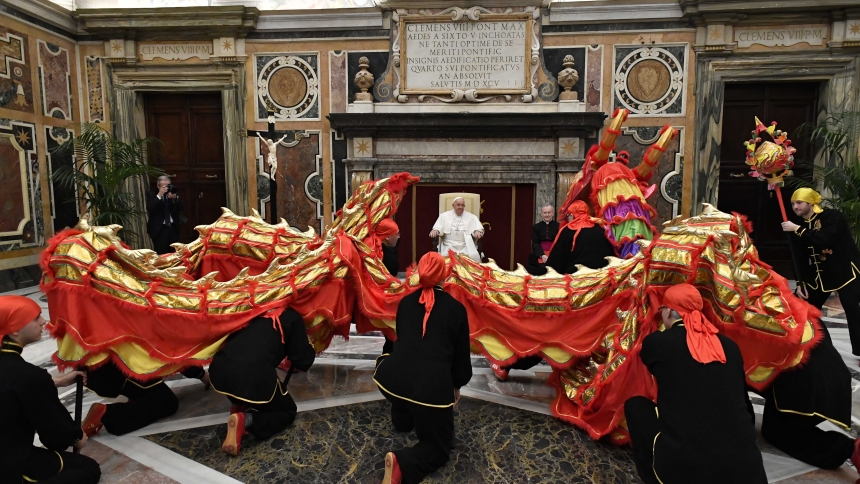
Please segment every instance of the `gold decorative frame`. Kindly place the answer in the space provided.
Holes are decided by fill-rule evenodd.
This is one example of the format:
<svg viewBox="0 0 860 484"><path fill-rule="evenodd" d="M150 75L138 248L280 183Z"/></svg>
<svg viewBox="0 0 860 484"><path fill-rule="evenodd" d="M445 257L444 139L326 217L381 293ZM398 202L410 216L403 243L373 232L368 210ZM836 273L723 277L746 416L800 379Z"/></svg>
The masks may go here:
<svg viewBox="0 0 860 484"><path fill-rule="evenodd" d="M428 15L402 15L399 20L400 58L399 66L400 84L399 93L405 95L420 95L424 94L437 95L450 95L454 92L475 90L477 95L511 95L516 94L527 95L532 93L532 76L531 67L534 20L533 12L521 12L519 13L491 14L485 13L476 18L469 15L464 15L458 20L452 20L451 14ZM483 22L503 22L506 21L521 21L525 23L525 44L523 54L523 87L518 89L481 89L477 88L463 89L441 88L437 89L409 88L407 78L407 53L406 28L410 24Z"/></svg>
<svg viewBox="0 0 860 484"><path fill-rule="evenodd" d="M30 190L28 184L28 166L26 156L26 150L20 146L12 133L0 133L0 138L8 138L13 146L18 152L18 156L21 179L22 197L24 204L24 218L19 222L17 231L0 232L0 236L6 236L23 235L24 228L31 219L30 200ZM18 241L12 241L13 244Z"/></svg>

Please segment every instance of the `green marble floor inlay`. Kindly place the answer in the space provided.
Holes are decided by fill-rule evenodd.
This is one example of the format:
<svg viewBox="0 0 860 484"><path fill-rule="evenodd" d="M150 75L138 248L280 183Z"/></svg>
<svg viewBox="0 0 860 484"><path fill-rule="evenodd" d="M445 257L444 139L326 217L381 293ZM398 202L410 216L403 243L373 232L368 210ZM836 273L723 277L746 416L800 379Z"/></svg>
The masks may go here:
<svg viewBox="0 0 860 484"><path fill-rule="evenodd" d="M245 483L320 483L379 483L383 476L383 459L386 452L400 447L412 445L417 441L413 433L396 433L390 423L389 404L384 400L299 413L295 423L281 434L261 443L248 436L239 457L229 457L219 450L226 431L226 424L152 435L144 438ZM464 397L455 413L456 447L447 465L426 479L425 483L639 483L629 451L589 439L586 434L549 416Z"/></svg>

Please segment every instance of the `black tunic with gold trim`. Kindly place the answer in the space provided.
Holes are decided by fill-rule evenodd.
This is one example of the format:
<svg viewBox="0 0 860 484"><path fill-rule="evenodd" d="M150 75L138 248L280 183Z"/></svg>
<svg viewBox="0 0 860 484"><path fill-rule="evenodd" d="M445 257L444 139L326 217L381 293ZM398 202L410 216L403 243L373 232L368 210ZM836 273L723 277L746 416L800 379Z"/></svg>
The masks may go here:
<svg viewBox="0 0 860 484"><path fill-rule="evenodd" d="M245 327L229 336L224 346L213 358L210 368L210 378L212 386L216 391L238 400L257 404L270 402L274 397L276 391L286 395L287 389L283 388L277 374L277 368L284 358L289 358L292 368L306 372L314 362L315 353L308 340L302 318L293 308L288 308L280 316L280 323L283 330L283 344L281 333L272 319L264 317L256 317Z"/></svg>
<svg viewBox="0 0 860 484"><path fill-rule="evenodd" d="M472 375L469 344L469 327L465 307L450 295L437 287L435 291L435 302L426 326L426 334L422 335L423 321L425 312L424 305L418 301L422 291L417 291L403 298L398 307L396 318L397 326L397 338L392 355L382 355L373 379L384 392L406 401L432 407L448 407L454 404L454 390L468 383Z"/></svg>
<svg viewBox="0 0 860 484"><path fill-rule="evenodd" d="M574 274L578 269L576 265L583 265L589 268L594 269L605 267L608 263L606 257L616 255L613 247L607 238L604 227L596 226L581 229L574 246L573 242L576 231L566 227L562 229L548 258L546 265L553 268L557 272L561 274Z"/></svg>
<svg viewBox="0 0 860 484"><path fill-rule="evenodd" d="M25 361L20 355L23 348L15 343L5 340L0 347L0 415L3 419L0 452L0 482L21 482L25 467L31 459L30 455L36 449L33 445L35 433L46 448L59 454L51 453L50 463L56 466L57 473L61 468L61 453L82 438L83 434L57 396L57 390L51 377L48 372Z"/></svg>
<svg viewBox="0 0 860 484"><path fill-rule="evenodd" d="M813 289L828 292L839 290L847 284L855 280L860 273L860 251L853 239L847 222L839 211L825 208L822 212L800 222L800 226L789 239L794 248L794 256L797 270L802 273L797 274L798 279Z"/></svg>

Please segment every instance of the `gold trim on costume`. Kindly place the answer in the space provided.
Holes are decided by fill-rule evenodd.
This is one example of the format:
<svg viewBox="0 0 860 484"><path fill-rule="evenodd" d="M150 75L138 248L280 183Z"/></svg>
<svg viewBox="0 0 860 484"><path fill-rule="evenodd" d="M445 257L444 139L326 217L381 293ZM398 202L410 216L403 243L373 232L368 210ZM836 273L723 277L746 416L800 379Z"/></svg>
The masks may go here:
<svg viewBox="0 0 860 484"><path fill-rule="evenodd" d="M403 397L392 392L388 390L383 386L375 379L375 375L378 370L379 365L377 365L372 378L374 382L380 389L389 394L395 397L408 402L423 406L435 408L444 408L453 407L454 403L443 405L436 405L419 402L408 398Z"/></svg>
<svg viewBox="0 0 860 484"><path fill-rule="evenodd" d="M284 396L288 394L288 389L285 393L281 385L281 381L276 378L276 385L273 391L272 395L268 400L264 401L254 401L243 398L230 393L218 390L210 379L210 384L213 390L220 394L240 400L248 403L255 404L263 404L271 402L275 398L275 394L280 388L281 392L281 395Z"/></svg>
<svg viewBox="0 0 860 484"><path fill-rule="evenodd" d="M851 430L850 424L849 426L837 420L828 417L817 412L809 413L785 409L786 410L780 409L777 401L775 389L772 388L772 393L774 401L774 405L777 411L784 413L788 413L806 416L816 416L820 417L837 425L847 430Z"/></svg>
<svg viewBox="0 0 860 484"><path fill-rule="evenodd" d="M56 451L54 451L57 455L60 461L60 468L58 472L56 473L58 474L62 472L64 468L64 461L61 455Z"/></svg>
<svg viewBox="0 0 860 484"><path fill-rule="evenodd" d="M660 484L663 484L663 481L659 477L656 470L655 466L656 454L656 445L657 439L661 432L659 432L655 435L652 447L652 471L655 477Z"/></svg>

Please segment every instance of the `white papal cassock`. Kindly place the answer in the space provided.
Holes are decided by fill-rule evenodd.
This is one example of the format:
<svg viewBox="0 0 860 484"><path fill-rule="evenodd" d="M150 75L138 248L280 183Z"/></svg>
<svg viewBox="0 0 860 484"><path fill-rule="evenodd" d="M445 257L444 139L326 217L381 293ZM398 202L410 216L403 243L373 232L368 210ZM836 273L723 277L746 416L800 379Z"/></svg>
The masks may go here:
<svg viewBox="0 0 860 484"><path fill-rule="evenodd" d="M480 262L481 259L471 235L475 231L479 231L483 233L483 228L477 216L466 211L463 212L462 216L457 216L454 210L449 210L439 215L439 216L432 229L441 233L440 254L447 257L449 249L467 256L476 262Z"/></svg>

